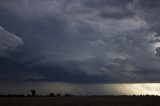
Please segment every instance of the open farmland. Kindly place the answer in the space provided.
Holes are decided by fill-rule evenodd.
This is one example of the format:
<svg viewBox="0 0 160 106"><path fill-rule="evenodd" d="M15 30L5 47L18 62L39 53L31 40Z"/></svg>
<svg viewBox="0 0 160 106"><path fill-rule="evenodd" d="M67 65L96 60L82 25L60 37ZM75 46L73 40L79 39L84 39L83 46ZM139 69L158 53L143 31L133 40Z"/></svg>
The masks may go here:
<svg viewBox="0 0 160 106"><path fill-rule="evenodd" d="M0 106L160 106L160 97L0 97Z"/></svg>

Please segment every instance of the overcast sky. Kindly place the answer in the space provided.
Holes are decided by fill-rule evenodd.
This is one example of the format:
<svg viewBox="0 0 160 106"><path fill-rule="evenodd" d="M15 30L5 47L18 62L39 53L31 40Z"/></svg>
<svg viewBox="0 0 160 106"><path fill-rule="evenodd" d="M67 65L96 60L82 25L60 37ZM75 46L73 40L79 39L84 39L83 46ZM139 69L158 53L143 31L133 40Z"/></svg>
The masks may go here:
<svg viewBox="0 0 160 106"><path fill-rule="evenodd" d="M0 81L39 81L58 82L81 83L116 83L143 82L160 82L160 6L160 0L0 0Z"/></svg>

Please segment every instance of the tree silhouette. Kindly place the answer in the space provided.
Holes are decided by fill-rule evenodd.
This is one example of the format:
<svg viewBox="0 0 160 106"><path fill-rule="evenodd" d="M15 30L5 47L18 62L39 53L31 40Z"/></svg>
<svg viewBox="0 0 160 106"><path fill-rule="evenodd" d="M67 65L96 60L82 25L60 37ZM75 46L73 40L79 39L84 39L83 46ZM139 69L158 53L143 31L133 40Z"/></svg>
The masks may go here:
<svg viewBox="0 0 160 106"><path fill-rule="evenodd" d="M36 90L31 89L32 96L35 96L36 94Z"/></svg>
<svg viewBox="0 0 160 106"><path fill-rule="evenodd" d="M52 97L54 96L54 93L49 93L49 96Z"/></svg>
<svg viewBox="0 0 160 106"><path fill-rule="evenodd" d="M59 94L58 92L56 96L61 96L60 92Z"/></svg>

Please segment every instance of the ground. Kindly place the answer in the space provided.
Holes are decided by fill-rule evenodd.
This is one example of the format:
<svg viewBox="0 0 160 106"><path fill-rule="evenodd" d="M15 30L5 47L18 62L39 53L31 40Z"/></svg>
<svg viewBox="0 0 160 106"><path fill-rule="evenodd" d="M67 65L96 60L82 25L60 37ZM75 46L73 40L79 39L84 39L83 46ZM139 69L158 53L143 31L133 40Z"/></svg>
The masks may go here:
<svg viewBox="0 0 160 106"><path fill-rule="evenodd" d="M160 106L160 97L0 97L0 106Z"/></svg>

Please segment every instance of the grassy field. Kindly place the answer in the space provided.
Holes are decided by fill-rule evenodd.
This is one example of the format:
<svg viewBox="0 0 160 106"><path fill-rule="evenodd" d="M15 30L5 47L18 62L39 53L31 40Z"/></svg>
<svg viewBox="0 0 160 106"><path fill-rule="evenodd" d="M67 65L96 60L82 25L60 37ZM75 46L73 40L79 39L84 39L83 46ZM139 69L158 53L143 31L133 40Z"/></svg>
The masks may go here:
<svg viewBox="0 0 160 106"><path fill-rule="evenodd" d="M160 97L0 97L0 106L160 106Z"/></svg>

